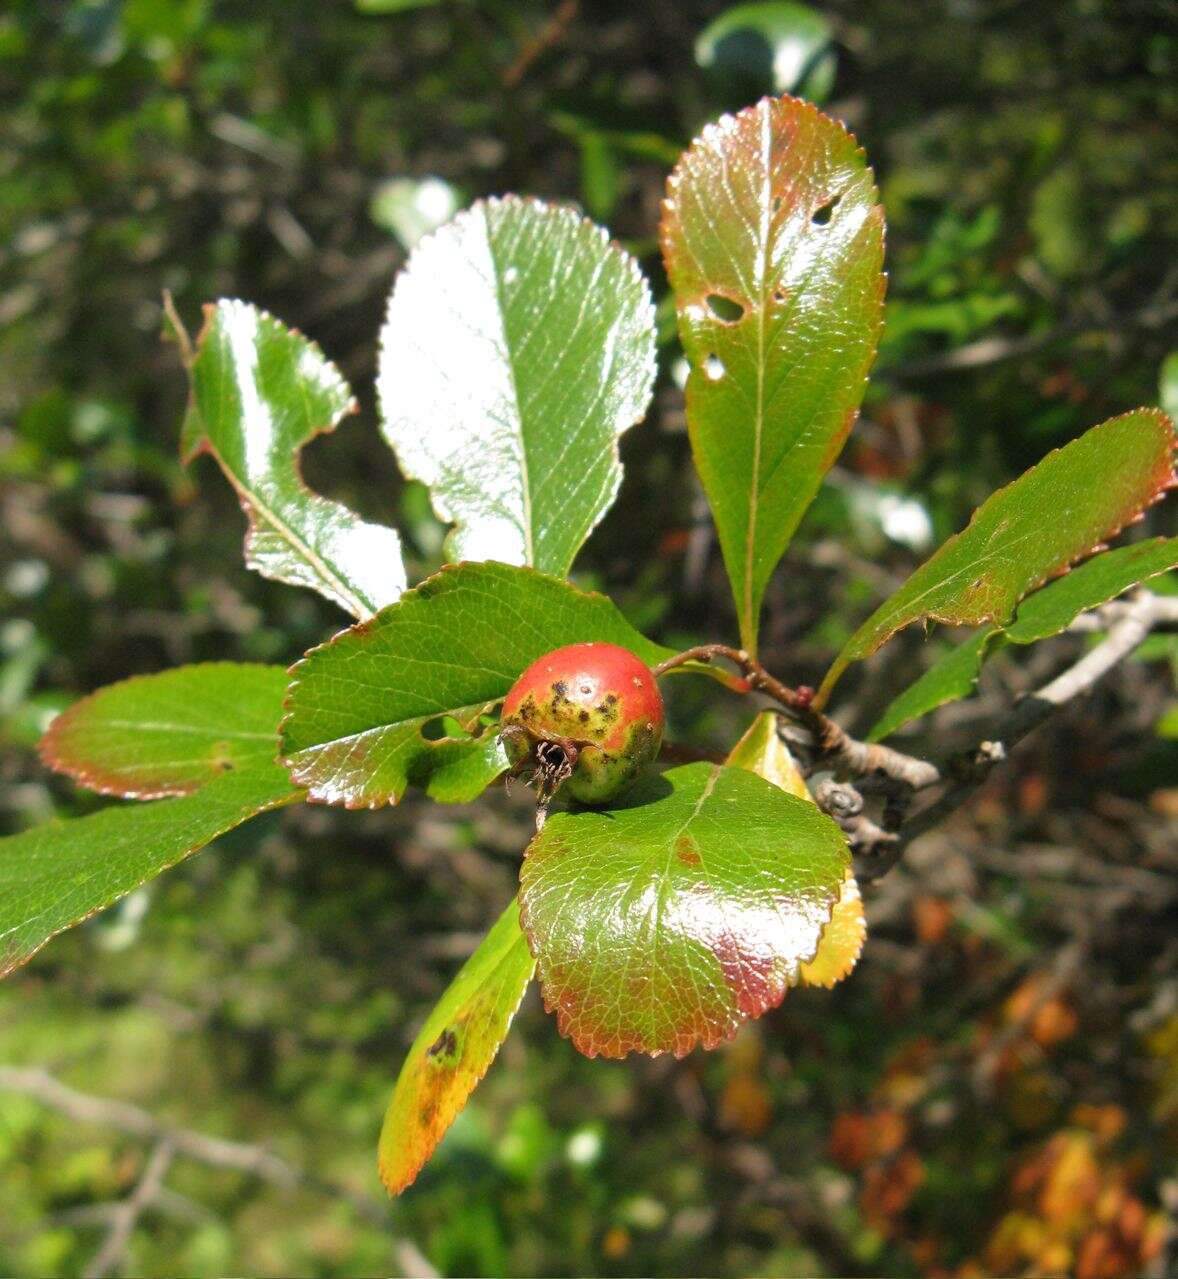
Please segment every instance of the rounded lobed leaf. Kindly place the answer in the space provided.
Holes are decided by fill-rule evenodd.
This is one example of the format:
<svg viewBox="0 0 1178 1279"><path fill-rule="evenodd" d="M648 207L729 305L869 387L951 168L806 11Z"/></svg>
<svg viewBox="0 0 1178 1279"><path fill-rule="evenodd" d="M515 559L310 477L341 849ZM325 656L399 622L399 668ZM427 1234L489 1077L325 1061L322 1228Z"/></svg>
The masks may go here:
<svg viewBox="0 0 1178 1279"><path fill-rule="evenodd" d="M654 309L648 285L632 258L574 210L511 196L479 202L419 244L394 286L382 335L378 380L383 430L405 474L427 484L438 517L455 525L448 544L451 559L498 560L564 576L583 542L616 497L621 475L617 437L645 414L653 387L655 367Z"/></svg>
<svg viewBox="0 0 1178 1279"><path fill-rule="evenodd" d="M555 812L527 849L521 875L521 918L534 954L546 1006L557 1014L559 1028L586 1055L624 1056L631 1051L684 1055L699 1043L710 1048L730 1037L742 1022L779 1004L803 962L813 958L844 879L850 858L842 831L815 806L740 768L693 764L640 780L615 809Z"/></svg>
<svg viewBox="0 0 1178 1279"><path fill-rule="evenodd" d="M53 721L40 743L41 758L51 768L100 793L142 800L191 793L217 776L277 759L278 725L288 676L282 667L232 663L210 663L182 667L113 684L75 703Z"/></svg>

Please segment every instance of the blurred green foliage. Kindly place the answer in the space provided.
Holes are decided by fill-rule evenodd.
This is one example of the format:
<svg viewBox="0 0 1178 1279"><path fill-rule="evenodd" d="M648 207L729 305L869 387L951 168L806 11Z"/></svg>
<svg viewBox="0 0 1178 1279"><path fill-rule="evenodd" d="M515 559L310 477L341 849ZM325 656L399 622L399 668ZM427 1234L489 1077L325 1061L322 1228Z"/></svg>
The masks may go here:
<svg viewBox="0 0 1178 1279"><path fill-rule="evenodd" d="M344 622L325 602L245 573L237 504L207 462L185 474L175 452L184 391L176 350L160 341L164 289L192 325L208 298L244 296L314 336L358 387L362 416L307 451L309 481L406 534L414 579L439 562L441 534L419 486L402 484L374 429L371 386L377 329L392 276L422 224L404 179L437 179L468 198L509 189L580 203L632 249L662 287L654 236L666 168L700 123L766 85L720 83L696 62L696 41L724 7L713 3L311 3L307 0L13 0L0 14L0 738L0 819L11 828L96 803L40 770L32 750L39 729L71 698L117 678L198 659L290 661ZM802 991L730 1049L685 1062L581 1060L533 1004L438 1157L382 1225L339 1198L176 1161L164 1200L131 1236L126 1273L367 1274L414 1268L395 1242L407 1237L442 1274L916 1274L1018 1271L1017 1181L1063 1131L1108 1184L1155 1211L1175 1128L1174 1023L1164 1001L1164 897L1097 898L1125 868L1150 873L1173 796L1174 732L1145 749L1167 697L1169 637L1160 637L1125 684L1038 748L945 849L881 889L863 965L834 996ZM832 33L826 106L855 129L877 171L889 219L889 324L862 423L770 593L765 660L809 680L888 585L998 484L1090 424L1172 392L1178 289L1178 38L1162 0L1053 0L1043 3L871 0L814 6ZM46 951L0 990L0 1063L45 1067L82 1092L131 1099L172 1123L270 1147L334 1185L375 1196L374 1139L400 1056L462 953L510 897L527 806L500 796L472 809L339 814L311 809L263 819ZM635 623L664 639L733 632L720 566L689 472L670 325L664 325L664 374L651 423L626 437L621 502L589 544L582 579L609 588ZM34 1276L82 1273L103 1238L101 1206L130 1194L145 1165L142 1141L69 1121L0 1087L0 1272ZM1085 946L1085 984L1063 999L1080 1030L1042 1027L981 1086L976 1059L1014 1017L1007 1004L1101 910ZM670 712L678 731L731 734L739 712L707 690L681 689ZM1027 869L1048 845L1102 866L1085 907L1083 869L1060 881ZM895 690L865 680L854 709L862 728ZM1111 1137L1093 1106L1127 1117ZM1014 876L1000 850L1030 848Z"/></svg>

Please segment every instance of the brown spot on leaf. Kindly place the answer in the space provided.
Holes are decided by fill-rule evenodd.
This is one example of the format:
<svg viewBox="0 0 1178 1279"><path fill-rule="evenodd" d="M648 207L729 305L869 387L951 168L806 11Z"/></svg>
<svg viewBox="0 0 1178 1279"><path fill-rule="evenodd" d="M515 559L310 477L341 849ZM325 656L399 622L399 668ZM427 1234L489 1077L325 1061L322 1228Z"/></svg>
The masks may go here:
<svg viewBox="0 0 1178 1279"><path fill-rule="evenodd" d="M445 1028L429 1048L426 1055L435 1064L441 1066L452 1066L457 1062L459 1042L456 1030L452 1028Z"/></svg>
<svg viewBox="0 0 1178 1279"><path fill-rule="evenodd" d="M682 833L676 841L675 850L677 859L683 864L689 866L700 866L701 860L695 840L690 834Z"/></svg>

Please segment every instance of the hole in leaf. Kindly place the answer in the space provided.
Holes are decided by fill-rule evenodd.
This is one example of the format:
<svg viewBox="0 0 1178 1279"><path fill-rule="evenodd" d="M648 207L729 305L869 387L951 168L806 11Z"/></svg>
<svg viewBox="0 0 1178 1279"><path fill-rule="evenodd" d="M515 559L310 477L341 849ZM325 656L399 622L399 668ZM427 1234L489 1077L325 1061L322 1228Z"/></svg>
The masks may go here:
<svg viewBox="0 0 1178 1279"><path fill-rule="evenodd" d="M736 323L744 317L745 309L741 303L727 296L716 293L712 293L707 296L707 304L714 317L724 323L729 324Z"/></svg>
<svg viewBox="0 0 1178 1279"><path fill-rule="evenodd" d="M824 226L830 223L834 211L842 198L841 194L833 197L817 208L812 215L811 220L814 225Z"/></svg>
<svg viewBox="0 0 1178 1279"><path fill-rule="evenodd" d="M716 381L720 380L726 372L725 367L721 359L714 354L709 354L705 359L703 363L703 367L705 374L709 380Z"/></svg>
<svg viewBox="0 0 1178 1279"><path fill-rule="evenodd" d="M509 285L513 284L517 281L519 274L518 268L514 266L510 266L505 269L503 276L504 283Z"/></svg>
<svg viewBox="0 0 1178 1279"><path fill-rule="evenodd" d="M778 304L783 304L786 300L787 296L787 292L781 285L773 289L772 295L773 301Z"/></svg>
<svg viewBox="0 0 1178 1279"><path fill-rule="evenodd" d="M442 716L437 716L423 723L420 730L421 736L427 741L438 741L448 736L446 719Z"/></svg>

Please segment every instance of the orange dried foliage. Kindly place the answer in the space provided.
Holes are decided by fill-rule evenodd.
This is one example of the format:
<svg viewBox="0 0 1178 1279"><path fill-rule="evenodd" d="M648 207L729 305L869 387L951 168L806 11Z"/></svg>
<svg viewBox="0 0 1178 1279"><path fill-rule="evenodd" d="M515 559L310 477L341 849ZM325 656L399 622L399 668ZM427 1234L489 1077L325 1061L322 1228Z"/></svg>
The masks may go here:
<svg viewBox="0 0 1178 1279"><path fill-rule="evenodd" d="M947 935L954 919L954 911L952 906L945 898L929 895L920 895L914 899L912 907L914 929L919 941L930 945L942 942Z"/></svg>
<svg viewBox="0 0 1178 1279"><path fill-rule="evenodd" d="M615 1226L610 1228L602 1238L601 1249L603 1255L610 1260L618 1260L624 1257L629 1253L631 1246L631 1236L625 1228L619 1226Z"/></svg>
<svg viewBox="0 0 1178 1279"><path fill-rule="evenodd" d="M1003 1018L1008 1025L1025 1023L1027 1033L1041 1048L1048 1048L1071 1037L1078 1029L1078 1019L1075 1012L1062 993L1046 993L1044 974L1032 974L1012 994L1003 1005Z"/></svg>
<svg viewBox="0 0 1178 1279"><path fill-rule="evenodd" d="M1129 1167L1102 1156L1102 1150L1124 1124L1125 1115L1116 1107L1082 1107L1083 1118L1095 1125L1095 1132L1069 1128L1058 1132L1018 1167L1010 1186L1015 1205L1000 1221L988 1241L984 1256L985 1274L1074 1275L1076 1279L1128 1279L1142 1273L1163 1247L1167 1225L1160 1213L1152 1213L1132 1191ZM972 1263L958 1274L978 1273Z"/></svg>
<svg viewBox="0 0 1178 1279"><path fill-rule="evenodd" d="M916 1192L924 1181L925 1173L923 1162L913 1149L904 1149L892 1160L874 1165L865 1172L860 1198L860 1208L866 1221L884 1236L889 1237L897 1233L897 1218L906 1210Z"/></svg>
<svg viewBox="0 0 1178 1279"><path fill-rule="evenodd" d="M850 1172L860 1170L870 1163L889 1157L900 1150L908 1134L908 1121L898 1110L889 1109L872 1112L843 1112L834 1121L829 1142L830 1156Z"/></svg>

